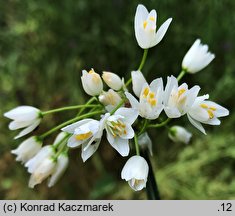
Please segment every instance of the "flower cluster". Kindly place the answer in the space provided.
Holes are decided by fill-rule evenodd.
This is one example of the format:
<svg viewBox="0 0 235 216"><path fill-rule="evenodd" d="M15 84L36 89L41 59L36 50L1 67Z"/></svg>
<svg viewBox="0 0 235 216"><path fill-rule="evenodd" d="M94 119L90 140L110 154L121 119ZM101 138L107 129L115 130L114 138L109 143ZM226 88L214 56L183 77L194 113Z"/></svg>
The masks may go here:
<svg viewBox="0 0 235 216"><path fill-rule="evenodd" d="M126 180L133 190L138 191L146 187L149 171L149 165L143 152L153 154L152 146L154 144L148 134L148 130L155 129L165 126L172 120L186 115L190 123L203 133L207 134L202 124L220 125L219 117L227 116L230 111L209 99L209 95L199 95L200 87L196 85L190 88L187 83L179 83L185 74L195 73L203 69L212 61L215 56L209 52L207 45L202 45L200 39L196 40L183 59L182 64L182 70L177 78L173 75L168 76L164 86L163 78L156 78L149 85L142 71L149 48L154 47L162 40L172 20L171 18L167 19L156 32L157 14L155 10L149 11L142 5L138 5L135 16L135 35L139 46L145 50L139 68L131 72L131 77L127 82L115 73L104 71L101 77L94 69L82 71L81 81L84 91L92 97L86 104L60 108L43 112L36 108L29 106L20 106L5 113L6 117L13 120L9 125L9 129L14 130L24 128L15 138L19 138L31 132L38 126L45 115L62 111L78 109L78 114L73 118L40 135L31 136L21 143L18 148L11 152L17 156L16 160L22 162L30 174L29 187L33 187L47 178L49 188L54 185L65 171L69 163L68 156L69 150L81 147L81 157L84 163L96 152L105 135L109 144L123 157L131 155L122 169L121 178ZM169 138L173 141L188 144L193 135L181 126L174 125L168 129ZM53 144L43 146L44 138L61 129ZM131 144L137 153L130 151ZM128 89L131 82L133 89Z"/></svg>

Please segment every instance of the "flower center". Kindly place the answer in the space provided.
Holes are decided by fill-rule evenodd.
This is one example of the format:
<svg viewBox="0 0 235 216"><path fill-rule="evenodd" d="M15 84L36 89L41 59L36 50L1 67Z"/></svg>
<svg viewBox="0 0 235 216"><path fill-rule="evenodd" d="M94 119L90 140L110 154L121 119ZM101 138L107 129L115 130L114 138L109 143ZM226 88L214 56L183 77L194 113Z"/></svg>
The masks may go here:
<svg viewBox="0 0 235 216"><path fill-rule="evenodd" d="M100 80L100 76L96 73L95 73L94 69L91 69L88 73L90 74L93 82L97 84L99 84Z"/></svg>
<svg viewBox="0 0 235 216"><path fill-rule="evenodd" d="M145 20L143 23L143 28L145 29L147 26L148 22Z"/></svg>
<svg viewBox="0 0 235 216"><path fill-rule="evenodd" d="M126 129L126 125L120 120L116 120L118 121L114 121L108 122L109 128L111 132L114 137L120 136L124 134L126 135L127 133Z"/></svg>
<svg viewBox="0 0 235 216"><path fill-rule="evenodd" d="M142 95L144 99L145 98L146 98L148 103L152 106L156 106L157 102L157 99L155 97L155 93L151 91L150 90L147 86L143 91Z"/></svg>
<svg viewBox="0 0 235 216"><path fill-rule="evenodd" d="M80 141L90 138L92 136L92 132L89 131L89 132L82 134L75 135L75 139L79 141Z"/></svg>
<svg viewBox="0 0 235 216"><path fill-rule="evenodd" d="M209 105L202 103L204 104L199 105L203 108L206 109L207 113L208 113L209 119L215 118L214 117L214 111L216 111L216 108L212 106L207 106Z"/></svg>

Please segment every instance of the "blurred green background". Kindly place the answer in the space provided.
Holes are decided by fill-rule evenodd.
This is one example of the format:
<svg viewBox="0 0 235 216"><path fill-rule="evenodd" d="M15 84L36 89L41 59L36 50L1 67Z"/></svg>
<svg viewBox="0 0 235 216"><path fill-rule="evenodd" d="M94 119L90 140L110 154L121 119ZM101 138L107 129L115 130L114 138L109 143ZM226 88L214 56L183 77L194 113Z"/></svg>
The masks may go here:
<svg viewBox="0 0 235 216"><path fill-rule="evenodd" d="M146 199L145 191L134 192L129 188L128 184L120 179L120 172L127 158L121 158L107 143L103 143L96 154L84 164L80 157L80 150L71 151L70 164L68 169L58 184L51 189L47 188L45 182L32 190L27 187L29 175L20 163L15 162L15 157L9 152L23 140L12 140L16 132L10 132L7 128L9 121L2 117L3 113L18 105L31 105L44 110L69 105L82 103L88 98L82 90L80 80L81 70L93 68L98 72L105 70L112 71L124 76L132 70L137 68L142 55L142 50L138 47L134 35L133 22L137 3L143 3L149 9L155 8L158 13L158 26L169 17L173 17L173 21L163 41L156 47L150 50L143 72L148 75L148 80L162 76L165 82L167 75L177 75L180 70L182 58L196 38L201 38L203 43L209 44L210 49L216 56L215 60L204 70L194 75L188 75L183 79L191 86L197 84L202 88L200 94L209 93L211 99L230 109L230 116L223 119L221 126L206 126L208 136L204 135L192 127L185 117L171 122L188 128L194 135L190 145L176 144L168 139L166 129L151 130L151 135L154 140L154 158L152 158L162 199L235 199L235 135L234 131L235 121L234 107L235 83L235 53L234 49L235 31L235 0L152 0L146 1L102 0L56 0L0 0L0 138L0 199ZM70 112L66 115L60 114L46 117L38 130L40 133L73 116L74 112ZM49 144L54 137L45 141Z"/></svg>

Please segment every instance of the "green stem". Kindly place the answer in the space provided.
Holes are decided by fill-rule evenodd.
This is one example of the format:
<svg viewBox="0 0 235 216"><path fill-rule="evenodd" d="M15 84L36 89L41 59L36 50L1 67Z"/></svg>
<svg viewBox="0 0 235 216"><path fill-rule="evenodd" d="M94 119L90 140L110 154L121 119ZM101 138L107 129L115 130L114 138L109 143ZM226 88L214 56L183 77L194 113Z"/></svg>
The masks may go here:
<svg viewBox="0 0 235 216"><path fill-rule="evenodd" d="M139 136L144 133L148 125L149 121L148 119L144 119L144 124L139 133L138 132L138 136Z"/></svg>
<svg viewBox="0 0 235 216"><path fill-rule="evenodd" d="M65 107L55 109L47 111L41 113L43 116L49 114L53 113L58 112L69 110L77 109L82 108L91 108L101 106L99 105L89 105L85 104L83 105L77 105Z"/></svg>
<svg viewBox="0 0 235 216"><path fill-rule="evenodd" d="M67 142L64 142L63 145L55 155L56 160L60 154L64 151L65 151L65 147L68 148L67 146Z"/></svg>
<svg viewBox="0 0 235 216"><path fill-rule="evenodd" d="M136 153L139 157L140 154L139 146L138 142L138 138L136 134L134 136L134 141L135 145Z"/></svg>
<svg viewBox="0 0 235 216"><path fill-rule="evenodd" d="M54 144L54 147L57 149L70 135L71 134L66 134L64 138L59 141L59 142Z"/></svg>
<svg viewBox="0 0 235 216"><path fill-rule="evenodd" d="M121 99L123 100L110 112L110 115L113 115L116 111L118 109L125 103L125 99Z"/></svg>
<svg viewBox="0 0 235 216"><path fill-rule="evenodd" d="M182 70L178 76L177 78L178 82L181 80L186 73L187 71L184 69L182 69Z"/></svg>
<svg viewBox="0 0 235 216"><path fill-rule="evenodd" d="M169 118L164 121L160 123L156 124L152 124L148 125L148 128L156 128L165 126L171 119Z"/></svg>
<svg viewBox="0 0 235 216"><path fill-rule="evenodd" d="M40 138L43 139L56 131L66 126L75 122L84 118L90 117L95 115L103 113L103 111L96 111L94 112L89 113L79 116L78 116L63 123L55 127L41 135Z"/></svg>
<svg viewBox="0 0 235 216"><path fill-rule="evenodd" d="M90 104L94 101L98 99L94 96L89 100L88 100L86 104L84 105L89 105ZM78 113L77 115L80 115L86 108L87 107L83 107Z"/></svg>
<svg viewBox="0 0 235 216"><path fill-rule="evenodd" d="M145 63L147 57L148 51L148 49L144 49L144 51L141 62L139 66L138 70L142 70L143 67Z"/></svg>
<svg viewBox="0 0 235 216"><path fill-rule="evenodd" d="M144 52L139 66L137 70L142 70L143 67L146 61L147 55L148 53L148 49L144 49ZM132 78L131 78L125 83L127 84L125 84L127 88L131 83L132 82Z"/></svg>

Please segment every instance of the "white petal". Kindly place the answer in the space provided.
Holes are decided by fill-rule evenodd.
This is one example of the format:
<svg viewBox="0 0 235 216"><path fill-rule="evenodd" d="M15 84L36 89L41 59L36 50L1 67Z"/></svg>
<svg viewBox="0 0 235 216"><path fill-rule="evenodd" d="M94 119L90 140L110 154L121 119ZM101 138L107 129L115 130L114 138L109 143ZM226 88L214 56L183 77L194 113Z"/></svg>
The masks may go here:
<svg viewBox="0 0 235 216"><path fill-rule="evenodd" d="M124 117L123 121L124 121L130 124L131 126L134 123L137 118L139 113L138 114L138 110L132 108L128 108L122 107L118 109L115 113L115 115L120 115Z"/></svg>
<svg viewBox="0 0 235 216"><path fill-rule="evenodd" d="M125 94L130 103L132 107L132 108L137 109L139 109L139 103L135 97L128 92L125 92Z"/></svg>
<svg viewBox="0 0 235 216"><path fill-rule="evenodd" d="M84 163L87 159L88 159L95 153L99 146L101 139L96 139L95 143L90 144L89 142L87 145L85 144L82 145L82 152L81 156Z"/></svg>
<svg viewBox="0 0 235 216"><path fill-rule="evenodd" d="M129 152L130 148L129 150L129 145L128 140L124 139L123 139L119 137L114 138L110 132L108 132L107 135L108 135L107 138L111 146L119 152L123 157L128 156Z"/></svg>
<svg viewBox="0 0 235 216"><path fill-rule="evenodd" d="M195 119L191 118L189 114L187 114L188 120L189 118L190 123L203 133L206 135L205 129L203 127L200 122L196 121Z"/></svg>
<svg viewBox="0 0 235 216"><path fill-rule="evenodd" d="M87 123L93 120L94 119L85 119L80 121L79 121L75 123L69 125L61 129L63 131L69 133L74 133L75 129L82 125Z"/></svg>
<svg viewBox="0 0 235 216"><path fill-rule="evenodd" d="M29 121L35 119L39 117L40 110L34 107L30 106L19 106L5 113L4 114L5 117L15 120L22 121Z"/></svg>
<svg viewBox="0 0 235 216"><path fill-rule="evenodd" d="M68 166L69 161L68 156L68 155L62 153L58 158L56 164L55 171L53 172L51 177L48 182L48 187L51 187L55 185L64 173L66 170Z"/></svg>
<svg viewBox="0 0 235 216"><path fill-rule="evenodd" d="M172 20L172 18L167 19L162 25L161 25L156 34L155 45L159 43L163 38Z"/></svg>
<svg viewBox="0 0 235 216"><path fill-rule="evenodd" d="M25 135L26 135L31 132L39 125L41 120L39 120L41 119L37 120L31 125L23 130L15 137L13 138L16 139L17 139Z"/></svg>
<svg viewBox="0 0 235 216"><path fill-rule="evenodd" d="M137 97L140 97L140 94L142 90L143 85L146 83L147 83L147 82L141 71L132 71L131 73L132 81L133 91Z"/></svg>

